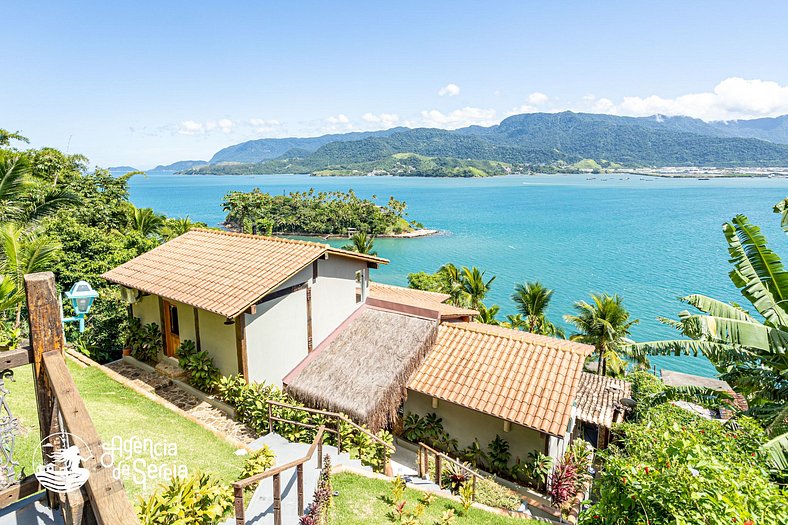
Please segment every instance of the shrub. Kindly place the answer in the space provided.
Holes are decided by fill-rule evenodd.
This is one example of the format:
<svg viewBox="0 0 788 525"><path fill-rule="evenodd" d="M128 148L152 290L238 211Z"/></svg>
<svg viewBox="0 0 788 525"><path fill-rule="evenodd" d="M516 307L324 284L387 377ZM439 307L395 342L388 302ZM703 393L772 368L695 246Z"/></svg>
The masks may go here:
<svg viewBox="0 0 788 525"><path fill-rule="evenodd" d="M616 525L649 521L653 525L680 523L745 523L749 521L759 525L774 525L788 522L788 493L769 480L766 461L757 448L765 439L764 432L754 420L744 417L728 423L704 419L671 404L662 404L644 412L638 422L615 426L621 448L614 446L605 452L605 467L595 488L598 502L581 515L582 522Z"/></svg>
<svg viewBox="0 0 788 525"><path fill-rule="evenodd" d="M313 495L313 500L306 514L300 518L300 525L327 525L329 512L332 505L333 490L331 480L331 460L330 455L326 454L323 461L323 468L321 471L317 486Z"/></svg>
<svg viewBox="0 0 788 525"><path fill-rule="evenodd" d="M521 505L520 497L513 491L495 482L494 480L480 477L476 483L476 501L481 504L497 508L514 511L518 509Z"/></svg>
<svg viewBox="0 0 788 525"><path fill-rule="evenodd" d="M162 486L145 500L141 498L138 508L138 515L142 525L210 525L218 522L233 506L232 492L230 488L207 474L197 474L188 478L175 478L167 485Z"/></svg>
<svg viewBox="0 0 788 525"><path fill-rule="evenodd" d="M18 328L14 328L13 323L4 321L0 319L0 351L2 351L16 348L21 336L21 330Z"/></svg>
<svg viewBox="0 0 788 525"><path fill-rule="evenodd" d="M266 444L262 448L252 453L245 461L241 474L239 475L239 479L244 479L263 472L268 469L274 466L275 462L275 454Z"/></svg>
<svg viewBox="0 0 788 525"><path fill-rule="evenodd" d="M132 355L137 359L147 362L155 362L162 348L162 338L159 326L155 323L151 323L143 326L139 319L135 318L129 321L124 339L124 344L132 350Z"/></svg>
<svg viewBox="0 0 788 525"><path fill-rule="evenodd" d="M289 441L307 443L312 443L316 434L316 428L323 425L333 429L336 421L317 414L311 414L302 410L276 406L272 405L272 414L278 418L314 426L315 428L309 428L296 424L276 421L273 428L268 428L268 416L269 400L299 407L304 406L279 388L261 383L248 384L240 375L219 378L215 383L215 390L218 397L235 408L237 420L245 424L259 434L275 431ZM382 471L390 455L389 449L375 442L351 425L341 422L339 426L343 451L349 451L351 455L378 471ZM389 444L393 443L393 437L384 429L376 434L378 438ZM323 438L327 444L338 445L336 436L332 433ZM358 425L365 429L365 425Z"/></svg>
<svg viewBox="0 0 788 525"><path fill-rule="evenodd" d="M506 475L508 476L510 473L508 464L511 459L511 456L509 443L498 435L496 435L495 439L489 443L488 447L490 468L494 473Z"/></svg>
<svg viewBox="0 0 788 525"><path fill-rule="evenodd" d="M466 481L460 485L459 489L459 493L461 505L466 515L473 503L474 495L474 491L473 486L471 482Z"/></svg>
<svg viewBox="0 0 788 525"><path fill-rule="evenodd" d="M188 374L188 380L189 384L202 391L207 392L212 392L217 381L221 376L219 369L215 366L212 357L205 351L197 351L194 342L190 340L184 340L176 351L180 368Z"/></svg>
<svg viewBox="0 0 788 525"><path fill-rule="evenodd" d="M403 422L403 437L408 440L415 443L422 442L432 447L442 451L451 453L456 452L458 448L458 444L456 439L452 439L444 429L442 419L434 413L429 413L425 416L421 417L416 414L408 413Z"/></svg>
<svg viewBox="0 0 788 525"><path fill-rule="evenodd" d="M460 458L480 468L486 468L489 458L487 454L481 446L477 438L471 444L460 452Z"/></svg>

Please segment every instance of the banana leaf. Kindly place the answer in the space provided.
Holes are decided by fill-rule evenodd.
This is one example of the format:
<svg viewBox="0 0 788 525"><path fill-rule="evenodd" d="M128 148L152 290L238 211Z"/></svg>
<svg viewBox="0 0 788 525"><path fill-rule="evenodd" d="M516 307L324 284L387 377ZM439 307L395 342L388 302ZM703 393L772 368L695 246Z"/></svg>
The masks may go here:
<svg viewBox="0 0 788 525"><path fill-rule="evenodd" d="M788 197L779 202L772 208L775 213L781 214L781 226L784 232L788 233Z"/></svg>
<svg viewBox="0 0 788 525"><path fill-rule="evenodd" d="M762 452L766 454L773 469L777 472L780 477L788 476L788 432L776 437L765 443L760 447Z"/></svg>
<svg viewBox="0 0 788 525"><path fill-rule="evenodd" d="M705 313L713 316L752 322L758 322L742 309L727 303L699 294L692 294L679 299L691 305Z"/></svg>
<svg viewBox="0 0 788 525"><path fill-rule="evenodd" d="M729 246L730 262L735 266L729 275L734 284L764 318L774 326L788 326L788 312L783 308L788 299L788 274L785 270L779 257L767 247L765 238L758 227L750 224L746 216L738 215L729 223L724 224L723 231Z"/></svg>

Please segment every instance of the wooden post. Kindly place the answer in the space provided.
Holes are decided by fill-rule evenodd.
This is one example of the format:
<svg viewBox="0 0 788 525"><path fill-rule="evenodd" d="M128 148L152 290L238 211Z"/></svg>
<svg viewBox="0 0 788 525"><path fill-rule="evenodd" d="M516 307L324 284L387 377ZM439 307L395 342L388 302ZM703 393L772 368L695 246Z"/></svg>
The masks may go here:
<svg viewBox="0 0 788 525"><path fill-rule="evenodd" d="M476 485L477 477L474 473L472 481L472 501L475 501L476 497Z"/></svg>
<svg viewBox="0 0 788 525"><path fill-rule="evenodd" d="M55 398L48 378L43 366L43 356L45 352L54 351L63 354L65 341L58 295L56 291L53 272L43 272L23 276L29 315L30 341L34 363L33 369L40 434L42 441L58 431L52 427L53 422ZM48 496L50 507L58 507L58 501L55 493L49 492ZM50 460L42 449L42 459L45 463Z"/></svg>
<svg viewBox="0 0 788 525"><path fill-rule="evenodd" d="M297 494L298 498L297 503L298 515L299 517L303 516L304 512L304 484L303 463L296 466L297 473Z"/></svg>
<svg viewBox="0 0 788 525"><path fill-rule="evenodd" d="M276 473L273 477L273 499L274 521L274 525L282 525L281 506L281 475Z"/></svg>
<svg viewBox="0 0 788 525"><path fill-rule="evenodd" d="M323 448L322 437L321 440L318 442L317 449L318 458L317 463L318 469L321 470L323 469L323 454L322 452Z"/></svg>
<svg viewBox="0 0 788 525"><path fill-rule="evenodd" d="M245 525L245 516L244 493L244 489L238 486L234 486L234 499L235 521L235 525Z"/></svg>
<svg viewBox="0 0 788 525"><path fill-rule="evenodd" d="M268 405L268 424L269 422L268 432L271 433L274 431L273 428L272 407L272 406L269 402Z"/></svg>
<svg viewBox="0 0 788 525"><path fill-rule="evenodd" d="M236 346L238 371L247 382L249 381L247 358L247 344L245 334L245 313L242 313L234 319L235 323Z"/></svg>
<svg viewBox="0 0 788 525"><path fill-rule="evenodd" d="M339 453L342 451L341 446L341 419L337 417L336 420L337 442L337 452Z"/></svg>
<svg viewBox="0 0 788 525"><path fill-rule="evenodd" d="M193 307L194 326L195 334L195 345L197 352L201 351L201 341L199 321L199 308Z"/></svg>
<svg viewBox="0 0 788 525"><path fill-rule="evenodd" d="M439 454L435 454L435 483L442 489L441 483L442 465L442 458Z"/></svg>
<svg viewBox="0 0 788 525"><path fill-rule="evenodd" d="M307 286L306 291L306 305L307 327L307 349L308 353L311 353L313 349L313 340L312 317L312 292L311 287Z"/></svg>

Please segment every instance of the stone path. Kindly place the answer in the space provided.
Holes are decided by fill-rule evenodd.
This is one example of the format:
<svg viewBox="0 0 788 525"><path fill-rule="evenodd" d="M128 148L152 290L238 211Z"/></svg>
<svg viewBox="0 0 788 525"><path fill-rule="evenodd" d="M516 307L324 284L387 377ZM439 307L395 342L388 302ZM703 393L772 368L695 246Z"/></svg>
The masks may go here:
<svg viewBox="0 0 788 525"><path fill-rule="evenodd" d="M157 373L144 370L121 360L107 364L106 367L119 374L143 389L158 396L171 403L212 428L242 443L249 444L258 437L247 426L237 422L222 411L190 394L176 385L168 378Z"/></svg>

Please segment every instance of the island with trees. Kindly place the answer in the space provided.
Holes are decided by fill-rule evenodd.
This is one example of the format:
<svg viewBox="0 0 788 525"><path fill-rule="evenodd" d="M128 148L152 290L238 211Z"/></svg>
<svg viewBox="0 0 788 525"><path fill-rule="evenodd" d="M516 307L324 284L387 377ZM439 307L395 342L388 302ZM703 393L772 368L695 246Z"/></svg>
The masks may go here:
<svg viewBox="0 0 788 525"><path fill-rule="evenodd" d="M434 233L434 230L424 230L422 224L407 219L406 203L391 196L385 204L377 204L375 195L370 199L363 199L357 196L353 190L324 192L311 189L305 192L292 192L286 195L272 195L257 188L249 192L234 191L227 194L223 202L223 209L227 214L224 225L229 230L247 233L268 235L337 236L349 236L356 231L375 236L414 236Z"/></svg>

